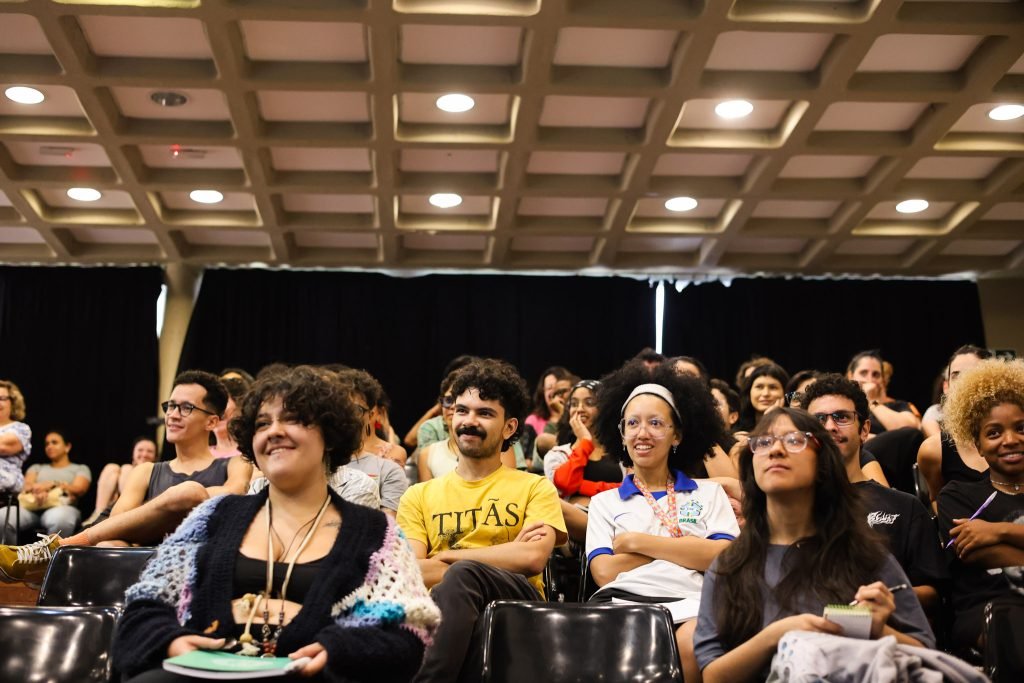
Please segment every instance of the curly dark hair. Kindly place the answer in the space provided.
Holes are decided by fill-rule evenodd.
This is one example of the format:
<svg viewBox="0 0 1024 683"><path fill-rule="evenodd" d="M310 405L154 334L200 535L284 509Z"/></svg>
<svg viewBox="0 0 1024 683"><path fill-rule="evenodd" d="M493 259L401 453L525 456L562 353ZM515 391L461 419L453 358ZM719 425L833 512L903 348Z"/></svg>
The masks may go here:
<svg viewBox="0 0 1024 683"><path fill-rule="evenodd" d="M351 383L355 388L356 392L362 396L366 401L368 408L373 408L382 406L385 398L385 393L383 388L379 381L368 372L362 369L348 368L348 369L337 371L338 376L344 381Z"/></svg>
<svg viewBox="0 0 1024 683"><path fill-rule="evenodd" d="M870 416L868 399L858 382L848 379L839 373L831 373L819 377L817 381L810 385L803 393L802 407L806 410L812 401L822 397L832 395L845 397L852 401L859 421L859 425L863 425Z"/></svg>
<svg viewBox="0 0 1024 683"><path fill-rule="evenodd" d="M813 416L800 409L782 407L769 410L752 431L751 437L769 433L776 421L782 417L790 418L797 430L810 433L816 441L817 462L812 517L815 521L815 533L788 548L783 564L784 575L773 593L783 612L795 609L801 596L809 593L827 602L845 602L860 586L874 579L874 574L885 560L886 550L880 537L867 526L866 514L859 494L847 477L841 454L828 432ZM715 619L726 648L736 647L752 637L762 629L765 584L764 579L765 564L771 533L767 512L767 495L758 487L753 470L753 453L745 447L740 456L740 476L743 489L743 511L746 521L743 531L717 558L714 597Z"/></svg>
<svg viewBox="0 0 1024 683"><path fill-rule="evenodd" d="M694 476L701 471L704 455L724 437L724 427L710 392L701 380L687 375L679 375L670 364L663 364L649 371L640 360L632 360L617 370L603 377L598 392L598 416L592 432L608 453L615 456L628 468L633 464L624 446L619 429L623 405L633 389L642 384L653 383L662 385L672 394L679 416L672 415L674 425L682 440L675 452L669 455L668 468L682 471L689 476Z"/></svg>
<svg viewBox="0 0 1024 683"><path fill-rule="evenodd" d="M452 378L451 389L452 396L458 397L469 389L476 389L481 400L497 400L505 412L505 419L517 419L517 426L515 432L501 444L503 452L517 441L521 435L530 406L530 395L525 381L514 366L505 361L497 359L479 359L459 369Z"/></svg>
<svg viewBox="0 0 1024 683"><path fill-rule="evenodd" d="M276 398L281 398L284 412L293 416L301 425L319 427L325 444L324 461L331 472L347 463L362 443L362 420L356 411L351 397L352 385L318 369L304 365L282 370L258 379L239 405L237 415L229 422L229 431L246 461L256 463L252 445L256 429L256 418L263 404Z"/></svg>

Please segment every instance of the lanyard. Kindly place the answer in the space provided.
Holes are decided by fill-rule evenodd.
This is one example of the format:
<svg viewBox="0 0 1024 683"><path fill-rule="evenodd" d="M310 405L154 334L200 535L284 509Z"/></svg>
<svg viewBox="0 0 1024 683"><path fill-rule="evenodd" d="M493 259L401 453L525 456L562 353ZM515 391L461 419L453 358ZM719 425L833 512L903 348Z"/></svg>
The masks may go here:
<svg viewBox="0 0 1024 683"><path fill-rule="evenodd" d="M634 483L665 529L675 538L683 537L684 533L679 526L673 519L676 515L677 509L674 484L670 475L667 485L668 513L659 505L645 484L634 475Z"/></svg>

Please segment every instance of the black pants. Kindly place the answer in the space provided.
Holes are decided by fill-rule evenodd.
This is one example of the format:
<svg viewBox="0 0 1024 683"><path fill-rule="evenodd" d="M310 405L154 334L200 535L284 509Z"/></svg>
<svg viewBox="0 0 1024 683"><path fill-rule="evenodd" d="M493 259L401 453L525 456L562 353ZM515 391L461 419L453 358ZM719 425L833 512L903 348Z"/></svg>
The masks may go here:
<svg viewBox="0 0 1024 683"><path fill-rule="evenodd" d="M501 599L520 600L540 600L540 595L524 576L491 566L477 561L466 560L453 563L445 574L444 579L431 590L431 596L442 612L442 621L433 643L426 651L423 663L414 681L420 682L451 683L458 680L472 681L478 679L482 667L481 650L482 641L474 635L478 617L490 602Z"/></svg>

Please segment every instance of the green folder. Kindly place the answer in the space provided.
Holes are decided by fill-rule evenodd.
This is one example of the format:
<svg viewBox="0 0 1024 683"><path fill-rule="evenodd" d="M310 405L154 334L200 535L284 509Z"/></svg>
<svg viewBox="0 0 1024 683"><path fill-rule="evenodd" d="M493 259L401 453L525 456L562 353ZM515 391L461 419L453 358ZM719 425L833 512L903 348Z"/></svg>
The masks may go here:
<svg viewBox="0 0 1024 683"><path fill-rule="evenodd" d="M164 660L162 668L172 672L202 678L221 680L232 680L258 678L266 678L286 675L305 665L309 658L295 660L285 657L273 657L267 658L245 656L222 652L197 649L185 654Z"/></svg>

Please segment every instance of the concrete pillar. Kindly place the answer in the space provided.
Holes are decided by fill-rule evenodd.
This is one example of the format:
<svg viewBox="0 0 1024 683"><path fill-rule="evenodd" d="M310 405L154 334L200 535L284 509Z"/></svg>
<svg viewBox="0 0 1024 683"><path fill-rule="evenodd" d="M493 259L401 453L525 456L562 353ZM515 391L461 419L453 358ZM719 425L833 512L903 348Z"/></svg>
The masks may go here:
<svg viewBox="0 0 1024 683"><path fill-rule="evenodd" d="M177 263L168 263L165 269L165 284L167 288L163 319L159 343L159 390L157 404L167 399L170 394L195 301L201 284L203 271L201 267ZM161 428L158 438L158 444L163 441Z"/></svg>

